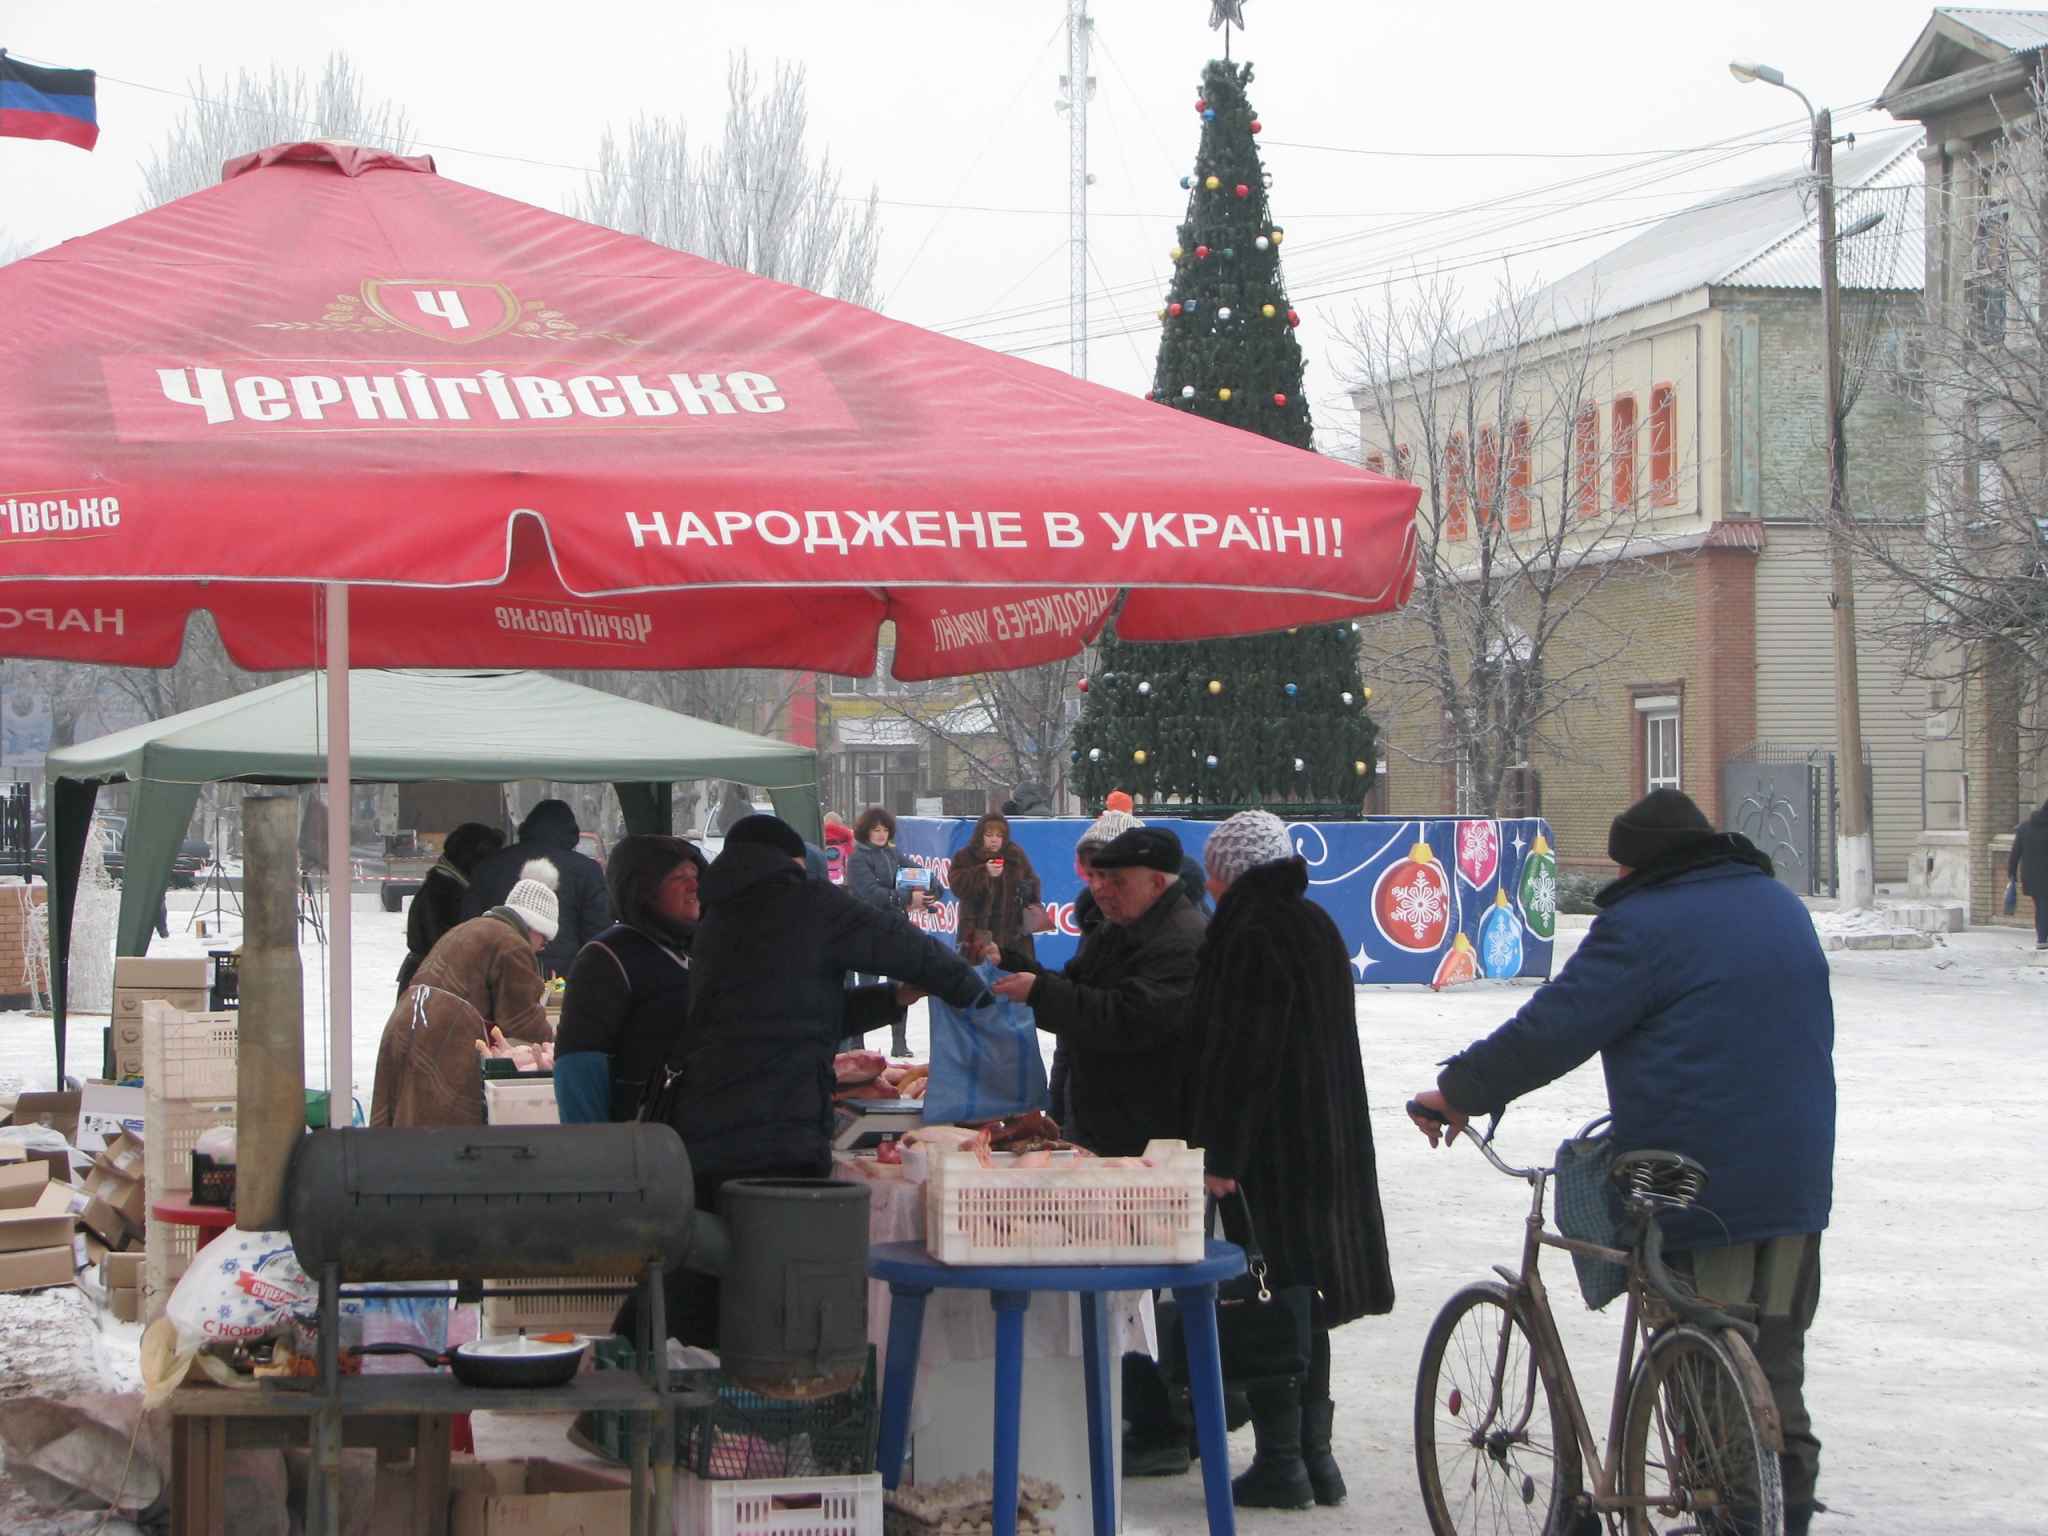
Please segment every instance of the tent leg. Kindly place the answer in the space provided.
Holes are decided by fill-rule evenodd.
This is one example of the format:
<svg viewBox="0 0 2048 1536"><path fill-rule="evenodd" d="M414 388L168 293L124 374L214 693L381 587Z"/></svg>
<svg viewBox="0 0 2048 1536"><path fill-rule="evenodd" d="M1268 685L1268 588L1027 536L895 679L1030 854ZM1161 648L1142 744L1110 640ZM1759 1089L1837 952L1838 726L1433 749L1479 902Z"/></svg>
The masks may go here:
<svg viewBox="0 0 2048 1536"><path fill-rule="evenodd" d="M352 904L351 841L349 591L344 583L328 583L323 587L326 611L327 715L327 826L330 1054L328 1076L330 1125L348 1126L353 1102L351 931Z"/></svg>

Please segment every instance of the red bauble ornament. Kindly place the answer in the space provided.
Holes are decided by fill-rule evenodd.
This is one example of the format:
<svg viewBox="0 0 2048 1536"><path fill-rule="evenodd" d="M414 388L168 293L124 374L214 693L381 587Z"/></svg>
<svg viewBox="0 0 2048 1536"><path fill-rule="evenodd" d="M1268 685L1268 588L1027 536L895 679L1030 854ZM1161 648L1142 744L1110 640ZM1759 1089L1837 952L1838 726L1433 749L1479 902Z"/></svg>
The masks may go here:
<svg viewBox="0 0 2048 1536"><path fill-rule="evenodd" d="M1433 990L1441 990L1447 987L1476 980L1478 976L1477 956L1469 940L1461 932L1456 936L1451 949L1446 952L1430 984Z"/></svg>
<svg viewBox="0 0 2048 1536"><path fill-rule="evenodd" d="M1179 302L1174 302L1169 307L1169 314L1177 318L1183 314L1183 305Z"/></svg>
<svg viewBox="0 0 2048 1536"><path fill-rule="evenodd" d="M1247 198L1250 190L1247 184L1240 183L1235 186L1235 195L1240 199Z"/></svg>
<svg viewBox="0 0 2048 1536"><path fill-rule="evenodd" d="M1198 245L1195 249L1195 254L1198 260L1206 260L1210 253L1210 248L1205 245Z"/></svg>
<svg viewBox="0 0 2048 1536"><path fill-rule="evenodd" d="M1300 318L1297 311L1290 309L1287 314L1288 324L1292 327L1298 327L1300 322Z"/></svg>
<svg viewBox="0 0 2048 1536"><path fill-rule="evenodd" d="M1288 402L1288 398L1286 394L1277 392L1273 396L1273 402L1276 407L1284 408Z"/></svg>
<svg viewBox="0 0 2048 1536"><path fill-rule="evenodd" d="M1409 856L1388 867L1375 884L1371 906L1377 928L1387 940L1408 953L1430 954L1442 947L1451 932L1454 910L1453 893L1444 871L1426 842L1413 844Z"/></svg>
<svg viewBox="0 0 2048 1536"><path fill-rule="evenodd" d="M1077 691L1084 693L1088 693L1090 685L1086 677L1077 680L1076 685Z"/></svg>
<svg viewBox="0 0 2048 1536"><path fill-rule="evenodd" d="M1205 99L1197 98L1194 105L1194 109L1199 113L1207 109L1207 104Z"/></svg>
<svg viewBox="0 0 2048 1536"><path fill-rule="evenodd" d="M1262 130L1262 123L1257 119L1253 119L1249 125L1249 131L1254 134L1259 134Z"/></svg>

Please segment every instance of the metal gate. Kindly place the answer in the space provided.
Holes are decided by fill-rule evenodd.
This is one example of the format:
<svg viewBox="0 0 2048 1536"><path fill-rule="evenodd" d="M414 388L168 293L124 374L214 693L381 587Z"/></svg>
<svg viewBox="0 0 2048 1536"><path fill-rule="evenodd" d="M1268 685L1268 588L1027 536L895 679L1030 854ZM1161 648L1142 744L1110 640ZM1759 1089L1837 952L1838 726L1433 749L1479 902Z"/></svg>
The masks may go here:
<svg viewBox="0 0 2048 1536"><path fill-rule="evenodd" d="M1756 742L1724 763L1722 827L1745 836L1772 859L1777 877L1801 895L1834 895L1836 878L1833 855L1835 836L1835 757L1830 751Z"/></svg>

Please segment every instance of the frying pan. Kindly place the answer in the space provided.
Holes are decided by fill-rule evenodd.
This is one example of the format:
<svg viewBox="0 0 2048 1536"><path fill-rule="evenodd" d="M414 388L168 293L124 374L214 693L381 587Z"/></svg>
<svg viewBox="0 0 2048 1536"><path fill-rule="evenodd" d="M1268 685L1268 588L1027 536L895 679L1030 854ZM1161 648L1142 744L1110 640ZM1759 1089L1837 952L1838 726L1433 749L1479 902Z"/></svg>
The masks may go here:
<svg viewBox="0 0 2048 1536"><path fill-rule="evenodd" d="M531 1389L561 1386L575 1378L589 1343L577 1336L568 1344L523 1336L462 1344L445 1353L403 1343L379 1343L362 1346L361 1355L410 1355L436 1367L448 1366L461 1384L478 1388Z"/></svg>

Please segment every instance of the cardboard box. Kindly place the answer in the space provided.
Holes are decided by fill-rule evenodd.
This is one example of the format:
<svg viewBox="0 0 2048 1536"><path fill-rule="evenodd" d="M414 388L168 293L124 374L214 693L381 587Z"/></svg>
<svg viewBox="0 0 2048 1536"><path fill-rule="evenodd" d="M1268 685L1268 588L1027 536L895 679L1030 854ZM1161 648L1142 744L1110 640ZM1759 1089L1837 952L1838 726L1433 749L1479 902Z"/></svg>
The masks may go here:
<svg viewBox="0 0 2048 1536"><path fill-rule="evenodd" d="M88 1198L86 1205L75 1217L78 1223L110 1246L118 1246L128 1241L136 1229L121 1210L102 1198Z"/></svg>
<svg viewBox="0 0 2048 1536"><path fill-rule="evenodd" d="M10 1139L5 1132L0 1132L0 1167L28 1163L40 1163L47 1167L50 1179L54 1182L71 1183L71 1153L69 1149L31 1150L18 1141Z"/></svg>
<svg viewBox="0 0 2048 1536"><path fill-rule="evenodd" d="M108 1310L117 1321L132 1323L140 1321L141 1309L141 1294L139 1288L112 1289L107 1294Z"/></svg>
<svg viewBox="0 0 2048 1536"><path fill-rule="evenodd" d="M56 1130L69 1142L76 1143L83 1095L77 1091L61 1093L47 1092L22 1093L17 1099L9 1123L16 1125L42 1124Z"/></svg>
<svg viewBox="0 0 2048 1536"><path fill-rule="evenodd" d="M91 1197L117 1211L131 1229L140 1230L147 1211L143 1177L138 1173L131 1176L101 1161L88 1176L83 1187ZM108 1240L118 1245L118 1239Z"/></svg>
<svg viewBox="0 0 2048 1536"><path fill-rule="evenodd" d="M540 1459L452 1463L450 1536L580 1536L586 1532L626 1531L631 1523L630 1484L598 1470Z"/></svg>
<svg viewBox="0 0 2048 1536"><path fill-rule="evenodd" d="M0 1292L12 1292L45 1288L71 1284L73 1279L72 1248L68 1242L60 1246L0 1253Z"/></svg>
<svg viewBox="0 0 2048 1536"><path fill-rule="evenodd" d="M139 1181L145 1177L145 1144L141 1135L124 1127L118 1136L108 1141L96 1160L95 1167L104 1166L125 1177Z"/></svg>
<svg viewBox="0 0 2048 1536"><path fill-rule="evenodd" d="M107 1253L100 1261L101 1284L108 1290L137 1289L142 1285L144 1253L139 1250Z"/></svg>
<svg viewBox="0 0 2048 1536"><path fill-rule="evenodd" d="M145 1090L140 1087L125 1087L94 1079L86 1083L82 1092L76 1135L72 1139L81 1150L96 1153L104 1151L108 1140L118 1138L125 1129L140 1140L145 1132Z"/></svg>
<svg viewBox="0 0 2048 1536"><path fill-rule="evenodd" d="M0 1253L62 1246L69 1264L74 1221L71 1207L75 1192L67 1185L50 1183L46 1166L39 1162L0 1169Z"/></svg>
<svg viewBox="0 0 2048 1536"><path fill-rule="evenodd" d="M210 983L210 962L206 957L182 958L123 956L115 960L114 987L117 992L124 990L149 991L155 988L160 996L162 990L206 990Z"/></svg>

